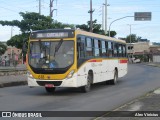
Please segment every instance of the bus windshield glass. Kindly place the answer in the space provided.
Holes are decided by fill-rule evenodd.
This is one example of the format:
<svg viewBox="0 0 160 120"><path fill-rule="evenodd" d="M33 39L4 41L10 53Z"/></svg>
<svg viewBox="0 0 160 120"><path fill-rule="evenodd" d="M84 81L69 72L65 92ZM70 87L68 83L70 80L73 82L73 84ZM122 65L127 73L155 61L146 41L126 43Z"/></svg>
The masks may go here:
<svg viewBox="0 0 160 120"><path fill-rule="evenodd" d="M64 40L56 41L43 41L39 40L41 41L31 42L30 42L29 59L29 64L34 68L46 68L44 69L64 68L68 67L73 64L74 58L74 41L62 41Z"/></svg>

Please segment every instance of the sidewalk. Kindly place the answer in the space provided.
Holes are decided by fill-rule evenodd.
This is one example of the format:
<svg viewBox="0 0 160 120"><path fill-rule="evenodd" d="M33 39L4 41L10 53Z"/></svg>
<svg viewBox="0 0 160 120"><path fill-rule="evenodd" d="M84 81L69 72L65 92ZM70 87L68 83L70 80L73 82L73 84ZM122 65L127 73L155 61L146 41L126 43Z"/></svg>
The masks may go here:
<svg viewBox="0 0 160 120"><path fill-rule="evenodd" d="M155 67L160 67L160 63L155 63L149 62L151 63L144 63L147 65Z"/></svg>
<svg viewBox="0 0 160 120"><path fill-rule="evenodd" d="M131 101L131 102L125 104L114 110L112 111L114 112L109 112L102 116L95 119L94 120L126 120L159 120L160 114L160 88L157 89L146 94L136 99Z"/></svg>
<svg viewBox="0 0 160 120"><path fill-rule="evenodd" d="M154 90L149 92L146 94L127 103L119 107L114 110L112 111L114 112L109 112L100 117L99 117L93 120L96 120L129 120L159 120L160 118L160 88L158 88ZM152 66L155 67L159 67L160 69L160 63L142 63L140 64Z"/></svg>

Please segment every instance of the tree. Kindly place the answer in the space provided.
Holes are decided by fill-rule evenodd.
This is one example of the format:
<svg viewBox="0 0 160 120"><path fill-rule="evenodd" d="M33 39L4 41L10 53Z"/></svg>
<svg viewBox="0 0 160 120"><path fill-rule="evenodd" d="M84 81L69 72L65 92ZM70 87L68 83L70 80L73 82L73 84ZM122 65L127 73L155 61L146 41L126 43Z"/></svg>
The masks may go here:
<svg viewBox="0 0 160 120"><path fill-rule="evenodd" d="M7 41L7 45L14 46L19 49L21 49L23 46L24 42L23 41L27 39L24 38L28 38L29 34L26 33L25 35L24 33L20 35L16 35L11 38L11 39ZM26 42L28 41L24 41Z"/></svg>
<svg viewBox="0 0 160 120"><path fill-rule="evenodd" d="M135 35L137 34L133 34L129 35L125 38L123 39L126 40L127 43L133 43L137 42L142 38L138 36Z"/></svg>
<svg viewBox="0 0 160 120"><path fill-rule="evenodd" d="M89 30L90 30L88 25L84 24L80 25L76 25L76 28L80 28L81 29L89 32Z"/></svg>
<svg viewBox="0 0 160 120"><path fill-rule="evenodd" d="M71 27L72 29L74 26L75 25L63 24L62 23L55 20L54 20L49 16L39 15L41 14L33 12L29 12L23 13L25 12L21 12L19 13L22 18L22 20L20 21L16 20L10 21L0 21L0 24L3 26L7 25L8 26L15 26L19 28L22 33L23 34L13 36L10 40L7 41L7 45L14 46L20 49L22 49L25 40L26 43L28 43L30 32L36 30L50 29L57 28ZM25 59L25 55L26 51L23 51L23 60Z"/></svg>
<svg viewBox="0 0 160 120"><path fill-rule="evenodd" d="M97 20L95 20L91 23L93 23L93 33L102 34L100 35L105 35L105 32L105 31L101 29L101 24L97 24ZM88 21L87 24L77 25L76 24L76 28L80 28L81 29L89 32L90 30L90 21ZM115 31L111 31L111 37L113 37L117 34L116 33ZM108 35L109 34L106 35L107 37Z"/></svg>
<svg viewBox="0 0 160 120"><path fill-rule="evenodd" d="M2 56L5 52L7 50L7 46L5 45L1 42L0 43L0 56Z"/></svg>
<svg viewBox="0 0 160 120"><path fill-rule="evenodd" d="M110 31L110 35L111 37L115 37L117 33L114 31ZM107 36L109 36L109 32L108 30Z"/></svg>
<svg viewBox="0 0 160 120"><path fill-rule="evenodd" d="M20 21L16 20L10 21L0 21L0 24L4 26L6 25L9 26L15 26L19 28L22 33L21 35L17 35L13 36L10 40L7 41L7 45L16 46L16 47L21 49L22 48L23 40L26 39L28 40L29 39L29 35L31 31L38 30L48 29L59 28L69 27L73 28L74 26L75 25L63 24L59 22L54 20L49 16L40 15L39 13L29 12L25 12L27 13L20 12L20 17L21 15L23 19Z"/></svg>

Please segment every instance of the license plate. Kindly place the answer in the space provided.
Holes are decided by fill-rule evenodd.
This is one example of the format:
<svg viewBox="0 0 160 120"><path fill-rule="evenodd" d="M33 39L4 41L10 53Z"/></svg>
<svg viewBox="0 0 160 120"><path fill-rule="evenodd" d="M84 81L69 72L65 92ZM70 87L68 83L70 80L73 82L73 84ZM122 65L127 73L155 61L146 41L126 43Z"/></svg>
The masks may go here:
<svg viewBox="0 0 160 120"><path fill-rule="evenodd" d="M45 87L49 88L53 88L55 86L52 84L45 84Z"/></svg>

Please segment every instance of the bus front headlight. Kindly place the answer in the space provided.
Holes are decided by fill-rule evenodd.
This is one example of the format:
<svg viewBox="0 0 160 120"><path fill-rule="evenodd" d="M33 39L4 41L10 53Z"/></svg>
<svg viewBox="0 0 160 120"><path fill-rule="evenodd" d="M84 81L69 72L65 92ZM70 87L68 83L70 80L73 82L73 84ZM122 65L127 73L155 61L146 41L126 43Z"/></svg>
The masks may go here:
<svg viewBox="0 0 160 120"><path fill-rule="evenodd" d="M67 76L66 78L68 79L72 77L75 71L76 70L72 70Z"/></svg>
<svg viewBox="0 0 160 120"><path fill-rule="evenodd" d="M31 78L33 78L32 73L31 75L30 71L27 71L27 76Z"/></svg>

